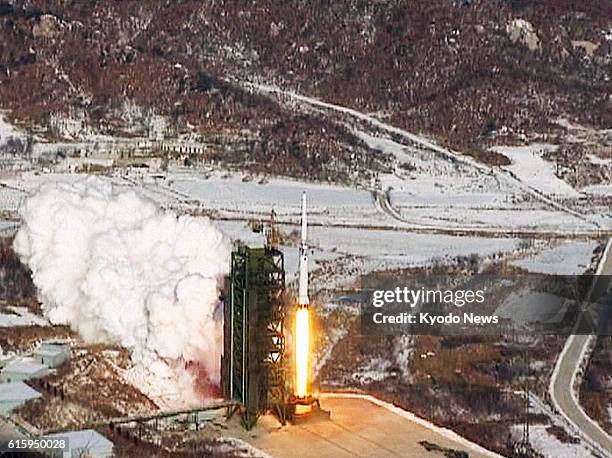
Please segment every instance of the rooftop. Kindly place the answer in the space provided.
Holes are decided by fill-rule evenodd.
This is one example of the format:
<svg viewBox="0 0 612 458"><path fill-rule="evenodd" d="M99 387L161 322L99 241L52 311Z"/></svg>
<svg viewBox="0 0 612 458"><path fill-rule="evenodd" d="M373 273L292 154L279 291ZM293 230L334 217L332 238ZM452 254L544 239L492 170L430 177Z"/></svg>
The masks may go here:
<svg viewBox="0 0 612 458"><path fill-rule="evenodd" d="M34 354L38 356L55 356L60 355L64 353L64 351L58 348L57 349L45 348L41 348L37 350L36 350Z"/></svg>
<svg viewBox="0 0 612 458"><path fill-rule="evenodd" d="M15 401L23 401L27 400L41 397L41 394L23 382L19 381L19 382L4 383L0 383L0 402Z"/></svg>
<svg viewBox="0 0 612 458"><path fill-rule="evenodd" d="M70 345L66 342L56 342L51 341L47 342L43 342L39 348L35 352L36 355L53 356L64 354L69 354L70 350Z"/></svg>
<svg viewBox="0 0 612 458"><path fill-rule="evenodd" d="M103 448L105 449L113 446L113 443L95 430L87 429L87 430L63 432L60 433L47 435L45 438L66 438L68 439L71 450L80 449L91 450Z"/></svg>
<svg viewBox="0 0 612 458"><path fill-rule="evenodd" d="M47 370L46 366L38 363L32 358L22 358L24 359L19 359L8 364L6 366L3 370L3 372L7 372L27 374L33 374L37 373L42 370Z"/></svg>

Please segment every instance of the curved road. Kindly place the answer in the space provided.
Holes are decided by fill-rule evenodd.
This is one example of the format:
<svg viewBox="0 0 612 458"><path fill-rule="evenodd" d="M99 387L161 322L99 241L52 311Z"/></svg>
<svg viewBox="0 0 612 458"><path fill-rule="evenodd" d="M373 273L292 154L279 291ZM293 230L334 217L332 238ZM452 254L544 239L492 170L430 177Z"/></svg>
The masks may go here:
<svg viewBox="0 0 612 458"><path fill-rule="evenodd" d="M578 389L576 384L579 373L588 356L596 337L589 335L572 335L568 339L562 352L558 358L549 388L550 394L555 407L592 447L612 458L612 437L608 434L584 412L578 401L576 393ZM610 239L599 265L597 273L602 276L595 280L597 282L602 281L609 282L612 274L612 239ZM594 285L593 288L602 286L608 290L612 285Z"/></svg>
<svg viewBox="0 0 612 458"><path fill-rule="evenodd" d="M392 204L390 200L389 189L385 190L378 190L372 191L374 200L379 209L395 220L404 224L397 229L418 233L425 233L455 235L461 236L466 235L484 237L544 237L558 239L600 239L612 236L612 228L608 229L576 230L567 229L551 230L541 230L534 228L516 229L509 227L502 227L438 226L429 226L414 223L404 218L396 208Z"/></svg>

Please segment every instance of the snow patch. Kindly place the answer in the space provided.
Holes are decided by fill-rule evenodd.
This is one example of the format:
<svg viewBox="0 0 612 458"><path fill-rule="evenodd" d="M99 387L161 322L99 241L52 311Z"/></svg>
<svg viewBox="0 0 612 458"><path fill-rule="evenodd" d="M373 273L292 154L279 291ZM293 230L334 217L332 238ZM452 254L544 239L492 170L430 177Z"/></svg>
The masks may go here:
<svg viewBox="0 0 612 458"><path fill-rule="evenodd" d="M390 376L389 368L391 367L392 363L385 359L377 357L370 360L368 364L360 369L352 375L353 380L354 380L361 384L368 384L377 381L381 381Z"/></svg>
<svg viewBox="0 0 612 458"><path fill-rule="evenodd" d="M524 259L513 261L509 264L528 270L529 272L540 273L555 275L579 275L585 272L590 264L594 251L599 244L594 241L577 241L556 246L549 248L537 254Z"/></svg>
<svg viewBox="0 0 612 458"><path fill-rule="evenodd" d="M556 437L547 430L547 425L536 424L530 426L530 442L533 448L547 458L569 458L582 457L586 458L595 456L585 447L579 443L563 443ZM517 439L521 437L522 431L522 425L514 425L511 430L513 437Z"/></svg>
<svg viewBox="0 0 612 458"><path fill-rule="evenodd" d="M532 188L538 190L544 194L575 198L581 195L567 183L557 177L554 172L554 164L545 160L543 156L546 151L555 151L558 146L546 144L532 144L525 146L497 146L492 148L493 151L502 154L510 159L513 164L503 167L509 171Z"/></svg>
<svg viewBox="0 0 612 458"><path fill-rule="evenodd" d="M0 313L0 327L7 327L30 326L34 325L41 326L48 326L49 322L43 318L30 312L26 307L9 306L7 309L9 313Z"/></svg>

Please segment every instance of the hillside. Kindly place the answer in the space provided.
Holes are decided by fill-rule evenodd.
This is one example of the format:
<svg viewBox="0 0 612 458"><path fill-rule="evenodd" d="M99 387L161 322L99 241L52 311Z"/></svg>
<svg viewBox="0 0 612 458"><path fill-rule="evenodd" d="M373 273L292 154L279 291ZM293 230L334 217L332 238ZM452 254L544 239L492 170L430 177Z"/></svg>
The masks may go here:
<svg viewBox="0 0 612 458"><path fill-rule="evenodd" d="M410 9L395 0L331 2L302 2L94 1L90 2L17 0L0 2L0 97L18 121L31 121L61 137L83 135L89 131L108 134L137 135L145 131L155 114L167 117L178 132L223 133L232 147L219 158L263 168L271 158L290 175L302 175L307 171L326 177L351 175L371 166L364 147L343 125L324 123L316 114L298 115L263 97L247 92L239 85L245 81L265 82L379 115L392 124L437 137L439 141L487 159L482 153L489 144L557 133L563 129L555 122L562 119L599 129L612 127L612 81L612 4L603 0L581 2L512 0L508 1L417 0Z"/></svg>

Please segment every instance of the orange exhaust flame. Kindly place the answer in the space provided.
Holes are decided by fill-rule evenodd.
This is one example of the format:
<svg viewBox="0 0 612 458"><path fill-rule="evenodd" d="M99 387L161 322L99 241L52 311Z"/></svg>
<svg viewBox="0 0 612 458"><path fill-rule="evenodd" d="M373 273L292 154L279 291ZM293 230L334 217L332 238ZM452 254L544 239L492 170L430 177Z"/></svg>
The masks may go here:
<svg viewBox="0 0 612 458"><path fill-rule="evenodd" d="M295 372L296 376L295 393L296 397L303 397L307 396L308 392L309 364L310 356L310 315L308 307L298 308L296 312L295 329Z"/></svg>

